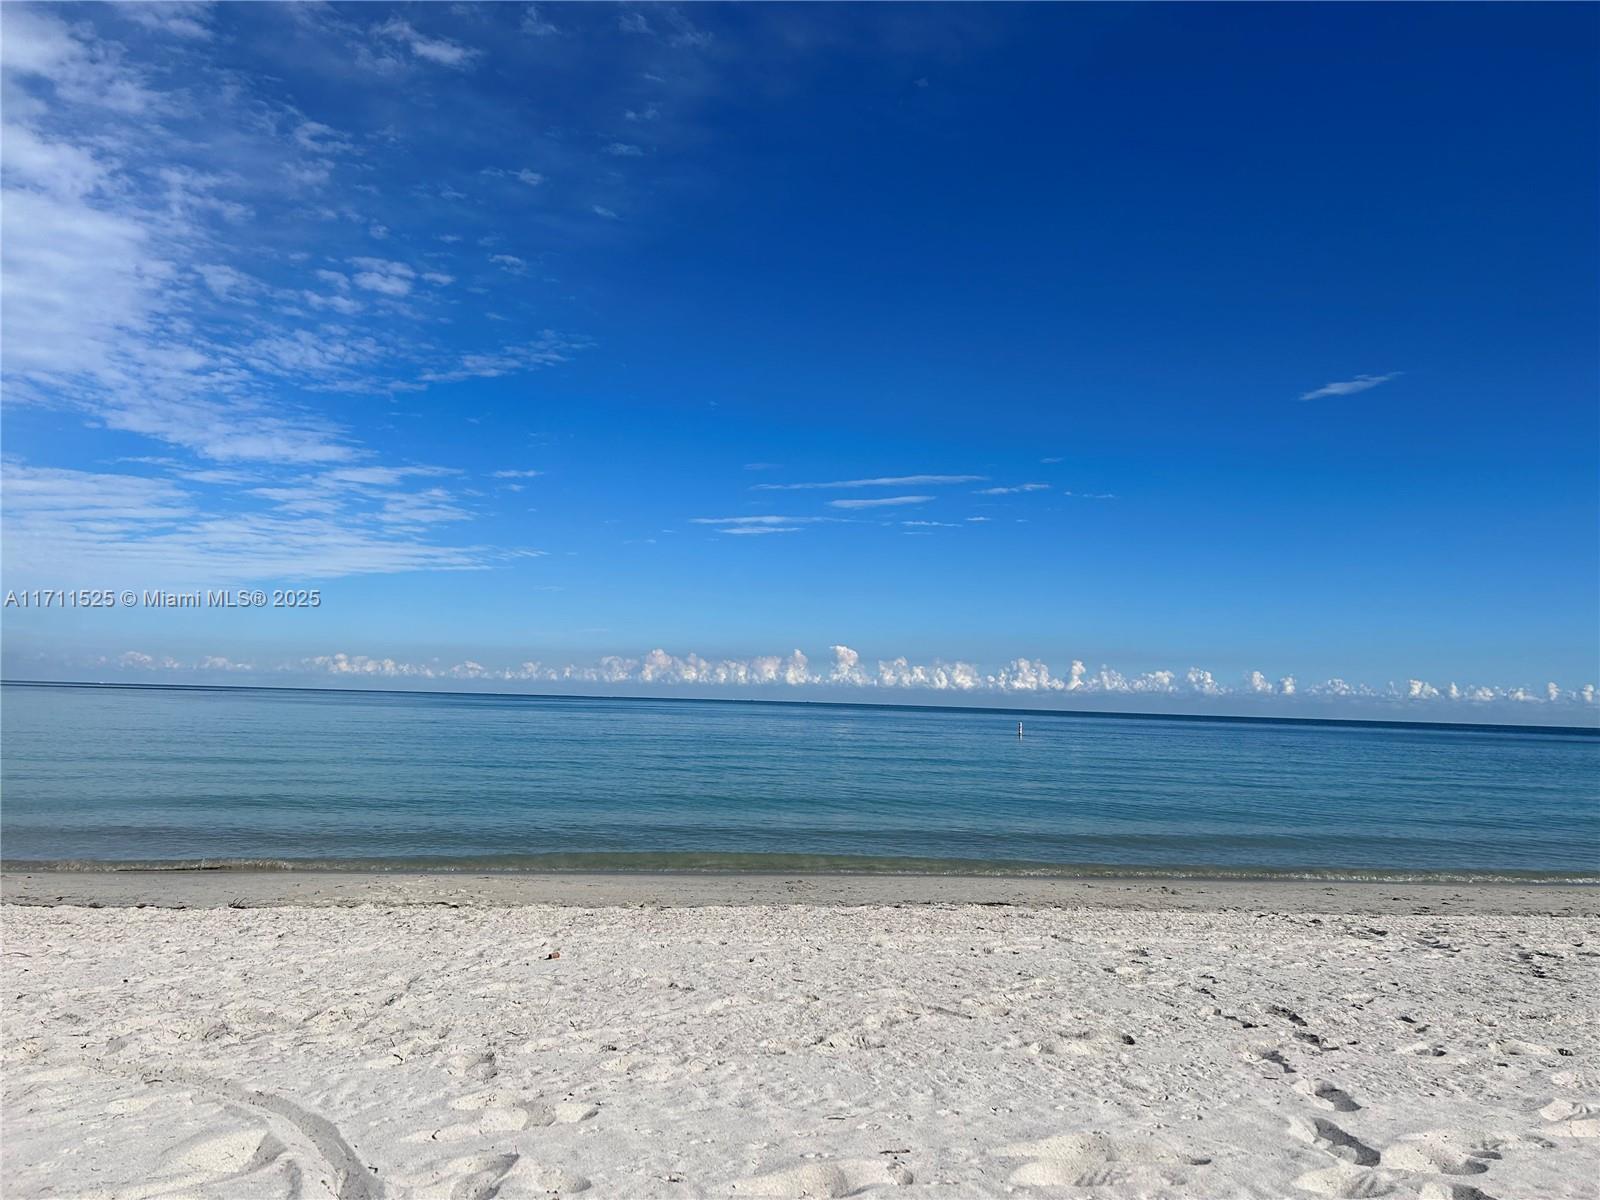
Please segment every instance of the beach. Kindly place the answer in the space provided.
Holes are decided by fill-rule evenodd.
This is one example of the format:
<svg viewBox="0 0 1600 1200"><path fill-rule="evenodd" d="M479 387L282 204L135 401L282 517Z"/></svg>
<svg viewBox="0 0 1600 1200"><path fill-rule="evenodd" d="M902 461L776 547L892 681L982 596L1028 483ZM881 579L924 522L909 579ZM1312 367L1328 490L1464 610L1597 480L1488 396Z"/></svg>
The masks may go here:
<svg viewBox="0 0 1600 1200"><path fill-rule="evenodd" d="M1600 1047L1595 1030L1600 893L1593 888L1431 884L777 875L536 875L196 871L8 873L4 876L4 1194L8 1197L271 1197L788 1196L1553 1197L1590 1195L1600 1129Z"/></svg>

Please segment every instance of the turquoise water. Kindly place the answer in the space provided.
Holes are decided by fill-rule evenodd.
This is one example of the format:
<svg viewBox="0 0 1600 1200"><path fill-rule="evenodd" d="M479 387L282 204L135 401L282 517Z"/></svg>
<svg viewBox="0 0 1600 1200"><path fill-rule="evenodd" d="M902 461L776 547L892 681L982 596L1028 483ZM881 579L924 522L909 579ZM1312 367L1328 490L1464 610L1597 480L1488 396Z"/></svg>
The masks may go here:
<svg viewBox="0 0 1600 1200"><path fill-rule="evenodd" d="M3 687L0 840L7 862L379 865L1013 870L1335 875L1600 876L1600 739L1589 732L1189 720L1030 713L1019 741L1014 713L846 706L236 689L103 688L14 684Z"/></svg>

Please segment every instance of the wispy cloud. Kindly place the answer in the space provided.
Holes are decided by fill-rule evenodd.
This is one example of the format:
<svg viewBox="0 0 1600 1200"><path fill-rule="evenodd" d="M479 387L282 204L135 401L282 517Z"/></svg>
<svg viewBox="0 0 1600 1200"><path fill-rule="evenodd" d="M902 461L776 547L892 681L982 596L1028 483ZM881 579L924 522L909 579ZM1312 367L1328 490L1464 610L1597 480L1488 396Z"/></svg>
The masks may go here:
<svg viewBox="0 0 1600 1200"><path fill-rule="evenodd" d="M100 39L91 20L64 22L50 9L8 6L2 52L8 90L3 144L5 225L0 283L6 314L6 400L80 411L89 423L149 437L209 459L294 464L354 461L371 455L346 428L293 402L295 391L395 394L439 383L532 370L563 360L581 342L544 333L538 341L446 353L416 331L417 321L449 319L434 291L454 281L451 273L390 257L272 254L236 228L261 203L281 209L281 179L291 179L301 221L362 244L374 223L337 198L320 199L357 143L351 136L277 102L230 86L208 92L201 57L180 86L161 91L152 72L132 66L120 47ZM203 10L139 6L176 35L170 54L204 42L181 22L202 20ZM402 21L383 38L412 37Z"/></svg>
<svg viewBox="0 0 1600 1200"><path fill-rule="evenodd" d="M1319 398L1345 396L1359 393L1378 386L1400 376L1399 372L1378 375L1358 375L1352 380L1331 382L1301 395L1300 400L1314 400Z"/></svg>
<svg viewBox="0 0 1600 1200"><path fill-rule="evenodd" d="M363 256L354 258L350 261L357 269L352 280L357 287L391 296L404 296L410 294L416 274L411 267L403 263Z"/></svg>
<svg viewBox="0 0 1600 1200"><path fill-rule="evenodd" d="M526 34L537 37L545 37L558 34L560 30L557 26L550 22L540 10L537 4L529 4L523 15L521 26L522 31Z"/></svg>
<svg viewBox="0 0 1600 1200"><path fill-rule="evenodd" d="M538 367L551 366L569 361L573 354L588 348L588 340L569 337L547 329L535 341L519 345L505 346L495 351L462 355L453 366L425 371L417 377L426 383L451 382L475 378L494 378L527 372Z"/></svg>
<svg viewBox="0 0 1600 1200"><path fill-rule="evenodd" d="M999 486L977 490L974 494L989 496L997 496L1042 491L1047 491L1051 488L1049 484L1033 482L1010 486Z"/></svg>
<svg viewBox="0 0 1600 1200"><path fill-rule="evenodd" d="M525 167L514 170L492 167L483 169L481 174L488 177L513 179L530 187L537 187L545 183L545 176L541 173Z"/></svg>
<svg viewBox="0 0 1600 1200"><path fill-rule="evenodd" d="M395 16L376 28L375 32L381 36L395 40L406 46L415 57L439 65L457 69L464 69L470 66L479 52L446 39L424 36L402 18Z"/></svg>
<svg viewBox="0 0 1600 1200"><path fill-rule="evenodd" d="M904 476L865 478L822 482L766 483L754 485L755 490L852 489L875 487L925 486L951 485L983 481L986 477L979 475L952 475L921 474Z"/></svg>
<svg viewBox="0 0 1600 1200"><path fill-rule="evenodd" d="M832 521L836 518L766 514L756 515L712 518L699 517L689 519L692 524L715 526L721 533L740 536L756 536L767 534L798 532L802 526Z"/></svg>
<svg viewBox="0 0 1600 1200"><path fill-rule="evenodd" d="M924 495L903 495L891 497L864 499L836 499L828 502L832 507L849 510L904 506L926 503L936 499L932 496Z"/></svg>
<svg viewBox="0 0 1600 1200"><path fill-rule="evenodd" d="M435 485L409 491L406 477L439 475L439 468L369 468L356 471L330 471L251 491L269 506L265 511L210 511L172 480L130 475L4 464L4 569L9 578L42 587L63 579L98 579L113 587L180 587L277 580L311 580L363 574L480 568L493 562L496 554L486 548L442 544L435 531L469 516L450 492Z"/></svg>
<svg viewBox="0 0 1600 1200"><path fill-rule="evenodd" d="M214 35L209 23L209 4L179 0L145 0L120 6L120 13L129 20L145 28L179 38L200 41L210 40Z"/></svg>

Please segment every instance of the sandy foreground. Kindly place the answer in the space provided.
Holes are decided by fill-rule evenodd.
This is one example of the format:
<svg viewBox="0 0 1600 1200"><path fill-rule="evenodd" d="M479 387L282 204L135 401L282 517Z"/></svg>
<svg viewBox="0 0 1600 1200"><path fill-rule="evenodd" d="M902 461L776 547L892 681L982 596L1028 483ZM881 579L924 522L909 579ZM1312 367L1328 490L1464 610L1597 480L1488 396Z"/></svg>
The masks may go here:
<svg viewBox="0 0 1600 1200"><path fill-rule="evenodd" d="M435 1197L452 1200L545 1196L1244 1197L1592 1197L1600 1155L1600 896L1592 889L849 878L673 877L245 876L8 875L4 878L2 1194L6 1197Z"/></svg>

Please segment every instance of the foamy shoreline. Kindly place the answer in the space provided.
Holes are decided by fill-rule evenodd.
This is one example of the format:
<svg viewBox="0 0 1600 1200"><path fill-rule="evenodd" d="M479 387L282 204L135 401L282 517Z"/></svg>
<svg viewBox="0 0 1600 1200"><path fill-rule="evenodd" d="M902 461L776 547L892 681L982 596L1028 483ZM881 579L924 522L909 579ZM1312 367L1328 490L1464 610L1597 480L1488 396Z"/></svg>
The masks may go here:
<svg viewBox="0 0 1600 1200"><path fill-rule="evenodd" d="M1586 888L832 876L358 876L310 872L138 873L4 875L4 1152L0 1186L7 1198L292 1197L491 1199L584 1193L591 1196L1199 1197L1380 1196L1458 1199L1587 1196L1600 1132L1599 891Z"/></svg>

